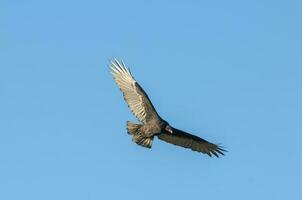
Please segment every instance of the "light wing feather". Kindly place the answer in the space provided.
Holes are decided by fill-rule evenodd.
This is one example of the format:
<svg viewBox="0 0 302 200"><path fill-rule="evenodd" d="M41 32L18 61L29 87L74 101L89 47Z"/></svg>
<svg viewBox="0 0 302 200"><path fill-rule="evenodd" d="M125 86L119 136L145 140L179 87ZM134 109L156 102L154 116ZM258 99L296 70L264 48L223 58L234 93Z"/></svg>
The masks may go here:
<svg viewBox="0 0 302 200"><path fill-rule="evenodd" d="M137 117L138 120L144 123L148 122L148 121L156 119L159 120L159 116L156 111L149 98L147 95L134 78L131 73L129 69L125 66L123 62L120 62L115 59L111 61L111 75L112 73L114 79L122 92L123 92L124 98L133 114Z"/></svg>

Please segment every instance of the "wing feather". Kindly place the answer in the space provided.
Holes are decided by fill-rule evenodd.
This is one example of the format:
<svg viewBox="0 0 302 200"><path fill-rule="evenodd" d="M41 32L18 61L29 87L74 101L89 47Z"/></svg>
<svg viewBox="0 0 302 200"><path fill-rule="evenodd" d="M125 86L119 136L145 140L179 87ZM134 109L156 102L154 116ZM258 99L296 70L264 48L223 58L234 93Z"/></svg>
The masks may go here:
<svg viewBox="0 0 302 200"><path fill-rule="evenodd" d="M156 111L149 98L145 92L140 86L137 82L132 75L130 71L125 65L123 62L119 62L119 61L115 59L111 61L111 74L112 74L115 81L123 93L124 98L133 114L137 117L138 120L144 123L148 122L148 121L156 119L159 120L159 116Z"/></svg>
<svg viewBox="0 0 302 200"><path fill-rule="evenodd" d="M194 135L192 135L183 131L173 128L173 132L172 134L168 133L162 133L157 137L160 139L166 142L186 148L189 148L194 151L200 152L206 154L210 156L215 155L213 156L219 157L219 154L224 155L225 150L220 146L209 142L201 138Z"/></svg>

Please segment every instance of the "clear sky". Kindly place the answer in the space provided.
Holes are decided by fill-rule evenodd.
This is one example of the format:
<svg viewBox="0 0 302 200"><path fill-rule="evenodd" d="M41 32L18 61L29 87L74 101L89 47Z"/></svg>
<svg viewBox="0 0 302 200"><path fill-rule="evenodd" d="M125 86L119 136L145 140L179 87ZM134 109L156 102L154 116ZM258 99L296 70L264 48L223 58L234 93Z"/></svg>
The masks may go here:
<svg viewBox="0 0 302 200"><path fill-rule="evenodd" d="M0 200L67 200L129 199L134 200L177 199L242 199L251 200L258 199L291 200L302 199L302 158L301 154L302 126L302 25L301 1L258 0L252 1L231 0L227 1L158 1L73 1L40 1L36 0L18 1L1 0L0 6ZM109 73L108 64L113 56L122 59L131 69L137 80L148 94L160 115L172 125L216 143L222 143L229 152L219 159L200 154L156 140L151 151L134 144L126 133L125 124L127 120L136 121L128 109L121 94Z"/></svg>

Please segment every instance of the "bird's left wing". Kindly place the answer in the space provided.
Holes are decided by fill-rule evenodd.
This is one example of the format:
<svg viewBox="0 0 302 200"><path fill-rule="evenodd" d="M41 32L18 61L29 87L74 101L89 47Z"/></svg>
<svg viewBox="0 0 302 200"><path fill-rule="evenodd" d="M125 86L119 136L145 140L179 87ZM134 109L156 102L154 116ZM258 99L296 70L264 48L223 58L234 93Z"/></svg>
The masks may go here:
<svg viewBox="0 0 302 200"><path fill-rule="evenodd" d="M214 155L219 158L219 154L224 155L224 149L218 145L209 142L201 138L194 135L192 135L183 131L173 128L173 133L162 133L158 135L158 138L169 143L180 146L186 148L190 148L191 150L200 152L206 154L210 156Z"/></svg>
<svg viewBox="0 0 302 200"><path fill-rule="evenodd" d="M124 98L133 114L138 118L138 120L144 123L148 121L156 119L157 120L161 119L160 118L151 102L149 98L145 92L140 86L134 78L131 73L129 69L127 69L123 62L120 62L115 59L111 61L111 74L112 74L115 81L119 87L122 92L123 92Z"/></svg>

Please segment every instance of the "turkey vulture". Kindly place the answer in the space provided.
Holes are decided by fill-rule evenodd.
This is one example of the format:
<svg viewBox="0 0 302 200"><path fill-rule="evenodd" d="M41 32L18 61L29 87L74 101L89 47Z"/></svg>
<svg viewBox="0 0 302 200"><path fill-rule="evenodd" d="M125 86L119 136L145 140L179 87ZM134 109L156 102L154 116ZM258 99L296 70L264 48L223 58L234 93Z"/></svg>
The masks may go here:
<svg viewBox="0 0 302 200"><path fill-rule="evenodd" d="M155 109L146 93L134 78L129 70L122 61L120 62L114 58L110 63L111 73L115 81L119 87L123 94L124 98L132 112L141 123L142 124L137 124L127 121L127 131L132 137L132 141L139 145L147 148L151 148L154 137L157 136L161 140L176 145L209 155L210 156L214 155L219 158L219 154L224 155L225 150L220 146L209 142L201 138L173 127L166 121L161 118Z"/></svg>

